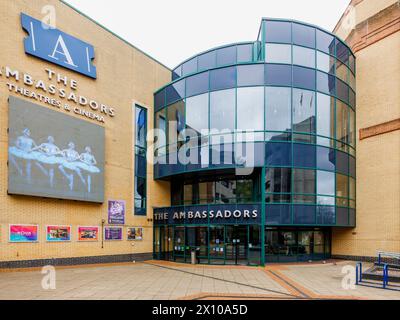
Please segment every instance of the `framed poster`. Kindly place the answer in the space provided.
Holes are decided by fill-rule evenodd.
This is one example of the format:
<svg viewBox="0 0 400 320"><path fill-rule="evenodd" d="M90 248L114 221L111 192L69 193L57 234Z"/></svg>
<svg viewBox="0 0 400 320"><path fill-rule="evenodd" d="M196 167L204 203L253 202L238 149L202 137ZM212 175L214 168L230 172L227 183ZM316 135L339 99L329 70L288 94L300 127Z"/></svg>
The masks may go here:
<svg viewBox="0 0 400 320"><path fill-rule="evenodd" d="M79 226L78 229L78 241L83 241L87 242L92 241L98 241L99 237L99 227L95 226Z"/></svg>
<svg viewBox="0 0 400 320"><path fill-rule="evenodd" d="M18 225L10 224L9 227L9 241L12 242L16 243L31 242L38 242L38 229L39 229L38 225Z"/></svg>
<svg viewBox="0 0 400 320"><path fill-rule="evenodd" d="M48 226L50 225L46 226L46 241L51 242L64 242L71 241L71 226Z"/></svg>
<svg viewBox="0 0 400 320"><path fill-rule="evenodd" d="M143 240L143 228L141 227L131 227L127 228L127 240L130 241L135 241L133 240L139 241Z"/></svg>
<svg viewBox="0 0 400 320"><path fill-rule="evenodd" d="M122 227L104 227L104 237L106 241L115 241L122 240Z"/></svg>
<svg viewBox="0 0 400 320"><path fill-rule="evenodd" d="M122 200L109 200L108 203L108 223L110 224L123 225L125 224L125 220L126 202Z"/></svg>

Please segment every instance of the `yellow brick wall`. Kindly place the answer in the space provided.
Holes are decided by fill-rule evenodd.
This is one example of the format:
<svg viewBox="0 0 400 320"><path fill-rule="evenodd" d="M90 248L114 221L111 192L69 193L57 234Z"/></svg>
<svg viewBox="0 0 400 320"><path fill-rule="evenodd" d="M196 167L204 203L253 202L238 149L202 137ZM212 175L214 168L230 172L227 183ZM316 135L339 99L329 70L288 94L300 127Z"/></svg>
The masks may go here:
<svg viewBox="0 0 400 320"><path fill-rule="evenodd" d="M7 79L0 75L0 244L0 261L89 256L152 252L152 222L147 220L152 217L152 206L169 206L169 184L153 181L153 167L148 164L148 192L147 217L138 217L133 215L133 180L134 168L133 145L133 116L132 107L135 102L148 108L148 129L153 128L153 91L170 81L171 72L163 66L64 4L56 0L19 0L17 1L0 1L1 34L3 35L0 45L0 64L28 73L37 79L47 80L44 68L48 68L78 81L77 93L92 98L107 105L115 106L117 115L113 118L107 117L104 124L106 131L105 154L105 198L106 202L102 205L71 201L7 195L7 156L8 138L7 134L8 114L8 106L7 99L10 94L6 85ZM19 14L23 12L37 19L42 19L41 11L43 6L48 4L55 5L57 16L57 28L93 45L95 49L95 61L98 78L94 80L58 66L25 54L23 46L23 40L26 34L22 29ZM104 249L101 248L101 241L92 243L82 243L77 241L77 226L101 226L102 219L107 220L107 199L116 199L127 200L126 223L124 230L124 240L116 242L104 242ZM40 225L39 236L39 243L23 244L8 243L8 227L10 223L23 224L36 224ZM72 225L72 241L68 243L45 243L45 225ZM134 249L126 239L126 226L144 226L144 241L135 243ZM48 79L46 83L53 83Z"/></svg>
<svg viewBox="0 0 400 320"><path fill-rule="evenodd" d="M400 252L400 130L357 141L357 228L351 230L347 229L334 229L332 249L334 255L371 256L376 256L377 251L382 251ZM400 58L398 53L400 48L400 31L371 45L356 53L357 63L357 130L400 118Z"/></svg>

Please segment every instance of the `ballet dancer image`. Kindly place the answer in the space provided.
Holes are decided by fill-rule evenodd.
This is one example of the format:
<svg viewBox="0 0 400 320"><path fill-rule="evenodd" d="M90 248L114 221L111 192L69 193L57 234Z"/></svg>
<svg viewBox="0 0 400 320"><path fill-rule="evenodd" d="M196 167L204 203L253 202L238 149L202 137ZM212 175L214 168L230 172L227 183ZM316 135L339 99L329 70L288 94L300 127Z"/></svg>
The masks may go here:
<svg viewBox="0 0 400 320"><path fill-rule="evenodd" d="M91 193L91 174L101 173L100 172L100 170L97 166L96 168L97 162L93 154L90 146L86 146L85 148L85 152L80 155L80 158L81 162L79 165L80 168L87 172L87 185L88 193Z"/></svg>
<svg viewBox="0 0 400 320"><path fill-rule="evenodd" d="M9 159L16 169L20 175L20 176L24 176L24 171L21 167L17 160L18 158L23 163L25 163L25 172L27 183L30 184L32 183L32 160L36 160L40 154L40 152L36 151L37 145L31 137L31 132L29 128L25 128L23 131L21 136L17 137L16 141L14 146L9 147ZM46 171L40 163L35 162L36 166L46 175Z"/></svg>
<svg viewBox="0 0 400 320"><path fill-rule="evenodd" d="M47 142L43 143L37 147L32 150L38 150L41 154L37 157L37 161L43 164L48 169L44 168L45 172L46 170L46 175L49 179L49 184L52 189L54 186L55 164L60 164L63 158L58 155L62 155L60 148L55 144L55 140L53 136L48 136Z"/></svg>
<svg viewBox="0 0 400 320"><path fill-rule="evenodd" d="M62 150L61 153L63 156L61 163L58 168L62 174L66 177L69 182L69 188L71 192L74 187L74 173L76 173L84 185L86 185L86 181L83 177L79 166L81 165L80 157L79 153L75 149L75 144L72 142L68 142L68 149ZM67 173L66 169L70 170L72 173Z"/></svg>

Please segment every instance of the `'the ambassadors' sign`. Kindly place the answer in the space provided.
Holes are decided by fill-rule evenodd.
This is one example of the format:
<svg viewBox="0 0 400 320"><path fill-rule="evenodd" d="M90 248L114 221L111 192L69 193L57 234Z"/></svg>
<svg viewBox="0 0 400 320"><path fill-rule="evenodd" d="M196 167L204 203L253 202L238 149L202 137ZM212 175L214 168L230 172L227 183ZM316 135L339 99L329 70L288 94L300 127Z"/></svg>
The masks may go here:
<svg viewBox="0 0 400 320"><path fill-rule="evenodd" d="M260 209L258 205L223 205L210 208L206 206L200 206L180 208L172 208L154 209L154 219L156 224L175 224L206 223L225 223L258 223L260 217L259 213Z"/></svg>
<svg viewBox="0 0 400 320"><path fill-rule="evenodd" d="M93 46L46 24L25 14L21 13L21 22L23 29L30 35L24 41L25 51L26 53L85 75L92 78L97 79L96 67L91 63L95 56Z"/></svg>

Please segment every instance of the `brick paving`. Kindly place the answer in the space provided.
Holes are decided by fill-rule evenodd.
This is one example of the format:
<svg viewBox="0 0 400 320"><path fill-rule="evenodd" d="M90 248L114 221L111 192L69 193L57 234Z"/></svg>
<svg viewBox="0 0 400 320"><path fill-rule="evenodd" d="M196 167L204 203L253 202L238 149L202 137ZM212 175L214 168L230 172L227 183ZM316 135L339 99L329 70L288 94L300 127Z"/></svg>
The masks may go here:
<svg viewBox="0 0 400 320"><path fill-rule="evenodd" d="M132 300L211 299L231 300L236 299L395 299L400 299L400 291L390 291L374 288L359 286L354 290L345 290L340 286L344 275L340 272L344 266L350 264L354 266L354 262L342 262L337 264L283 265L270 265L265 268L225 266L195 266L156 261L151 261L143 263L129 263L114 265L102 265L67 267L56 267L56 290L43 290L41 284L43 277L40 269L34 269L14 271L0 270L0 299L71 299L75 300L90 299Z"/></svg>

